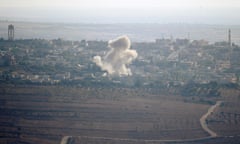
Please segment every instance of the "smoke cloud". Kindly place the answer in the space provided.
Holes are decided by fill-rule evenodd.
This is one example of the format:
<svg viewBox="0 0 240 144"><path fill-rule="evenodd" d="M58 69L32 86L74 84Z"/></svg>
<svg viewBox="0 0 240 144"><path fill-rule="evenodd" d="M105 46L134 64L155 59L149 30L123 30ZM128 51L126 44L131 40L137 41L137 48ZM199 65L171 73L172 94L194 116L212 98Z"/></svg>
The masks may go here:
<svg viewBox="0 0 240 144"><path fill-rule="evenodd" d="M136 50L132 50L130 49L131 43L128 37L126 36L121 36L117 38L109 41L108 44L108 46L110 49L107 54L103 57L99 56L94 56L93 61L98 66L102 69L100 70L106 71L110 75L119 75L117 76L126 75L132 75L131 70L131 69L127 67L134 59L136 59L138 54L137 54Z"/></svg>

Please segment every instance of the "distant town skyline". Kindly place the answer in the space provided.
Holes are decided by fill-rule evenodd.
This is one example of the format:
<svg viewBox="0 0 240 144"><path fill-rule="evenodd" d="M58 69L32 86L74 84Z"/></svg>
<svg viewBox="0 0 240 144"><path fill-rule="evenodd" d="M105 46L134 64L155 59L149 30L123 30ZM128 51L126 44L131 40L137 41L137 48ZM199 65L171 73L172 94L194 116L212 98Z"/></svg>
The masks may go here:
<svg viewBox="0 0 240 144"><path fill-rule="evenodd" d="M240 1L236 0L166 0L102 0L50 0L52 1L44 0L0 0L0 20L13 20L43 22L51 22L74 23L176 23L211 24L227 24L240 25Z"/></svg>

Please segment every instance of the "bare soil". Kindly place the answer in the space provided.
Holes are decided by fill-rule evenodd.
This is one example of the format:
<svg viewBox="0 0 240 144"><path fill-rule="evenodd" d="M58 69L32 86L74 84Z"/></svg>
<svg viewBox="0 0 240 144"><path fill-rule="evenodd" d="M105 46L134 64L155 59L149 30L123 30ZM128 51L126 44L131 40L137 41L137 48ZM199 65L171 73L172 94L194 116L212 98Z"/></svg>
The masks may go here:
<svg viewBox="0 0 240 144"><path fill-rule="evenodd" d="M199 120L202 115L206 112L210 105L185 102L183 97L179 96L169 96L163 95L155 89L138 89L116 88L109 89L105 88L82 88L50 86L2 86L0 89L0 144L15 143L25 143L34 144L38 143L47 144L56 144L60 143L62 137L67 135L74 136L102 137L147 140L191 139L209 136L201 127ZM215 129L214 125L211 126Z"/></svg>

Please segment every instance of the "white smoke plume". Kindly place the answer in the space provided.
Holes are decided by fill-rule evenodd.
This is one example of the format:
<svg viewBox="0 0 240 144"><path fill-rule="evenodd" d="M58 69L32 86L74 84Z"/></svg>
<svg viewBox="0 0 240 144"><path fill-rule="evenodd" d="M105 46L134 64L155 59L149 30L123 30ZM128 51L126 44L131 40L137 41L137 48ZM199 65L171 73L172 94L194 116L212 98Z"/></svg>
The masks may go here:
<svg viewBox="0 0 240 144"><path fill-rule="evenodd" d="M94 56L93 61L98 66L104 71L108 71L106 72L110 75L119 75L117 76L126 75L132 75L131 70L131 69L127 67L134 59L136 59L138 54L137 54L136 50L132 50L130 49L131 43L128 37L126 36L121 36L117 38L109 41L108 44L108 46L110 49L107 54L103 57L98 56Z"/></svg>

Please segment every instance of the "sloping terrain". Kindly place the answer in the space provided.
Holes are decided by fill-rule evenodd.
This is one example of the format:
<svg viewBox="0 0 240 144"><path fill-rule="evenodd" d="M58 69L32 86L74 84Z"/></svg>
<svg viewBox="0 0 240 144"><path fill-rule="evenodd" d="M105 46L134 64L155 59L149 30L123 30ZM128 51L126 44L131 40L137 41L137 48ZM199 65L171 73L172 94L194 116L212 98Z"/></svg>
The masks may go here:
<svg viewBox="0 0 240 144"><path fill-rule="evenodd" d="M60 143L62 137L67 135L76 136L103 137L111 138L140 139L144 140L153 139L158 140L198 138L204 137L208 135L201 127L199 120L202 115L207 111L209 105L186 103L181 96L164 96L150 89L137 89L115 88L110 89L104 88L77 88L50 86L33 86L29 87L11 86L2 86L0 90L0 138L0 143L22 142L29 143Z"/></svg>
<svg viewBox="0 0 240 144"><path fill-rule="evenodd" d="M223 96L223 102L220 106L207 120L209 127L214 130L217 131L218 135L223 136L235 136L240 135L240 107L239 109L240 103L240 91L235 89L225 89L227 88L223 89L222 88L221 92Z"/></svg>

